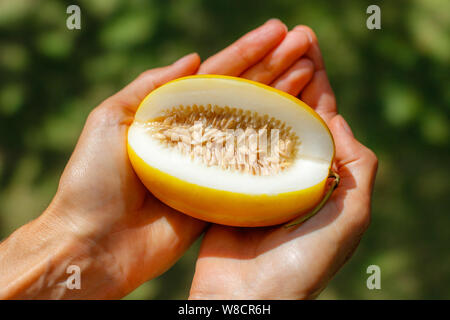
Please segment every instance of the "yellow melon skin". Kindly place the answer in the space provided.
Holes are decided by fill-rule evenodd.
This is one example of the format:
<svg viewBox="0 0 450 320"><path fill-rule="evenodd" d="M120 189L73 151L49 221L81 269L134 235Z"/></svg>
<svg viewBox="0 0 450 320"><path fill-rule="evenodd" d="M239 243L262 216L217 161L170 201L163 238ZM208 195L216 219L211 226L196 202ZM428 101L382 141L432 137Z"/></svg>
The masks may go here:
<svg viewBox="0 0 450 320"><path fill-rule="evenodd" d="M309 212L322 198L326 185L327 179L309 188L297 191L282 193L274 195L255 195L218 190L186 182L161 171L149 165L141 159L128 143L128 153L132 166L144 185L161 201L174 209L198 219L224 225L244 227L255 227L275 225L287 222Z"/></svg>

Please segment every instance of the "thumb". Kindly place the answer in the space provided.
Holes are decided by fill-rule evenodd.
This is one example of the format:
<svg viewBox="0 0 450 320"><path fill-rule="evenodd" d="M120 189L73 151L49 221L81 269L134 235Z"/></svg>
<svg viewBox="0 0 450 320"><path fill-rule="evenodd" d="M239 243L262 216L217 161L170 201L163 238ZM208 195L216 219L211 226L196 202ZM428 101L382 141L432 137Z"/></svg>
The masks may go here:
<svg viewBox="0 0 450 320"><path fill-rule="evenodd" d="M330 122L329 126L335 141L336 149L336 154L335 159L337 168L343 179L342 184L346 185L346 175L351 176L354 180L359 191L370 195L373 185L377 169L378 162L376 156L373 152L358 141L354 136L348 124L341 115L336 115Z"/></svg>
<svg viewBox="0 0 450 320"><path fill-rule="evenodd" d="M377 158L373 152L358 141L354 136L349 126L342 116L337 115L329 122L329 126L335 140L336 150L335 163L338 172L341 177L341 181L333 197L343 199L343 205L345 209L339 217L338 225L344 238L349 234L359 234L366 229L370 220L370 216L371 196L377 168Z"/></svg>

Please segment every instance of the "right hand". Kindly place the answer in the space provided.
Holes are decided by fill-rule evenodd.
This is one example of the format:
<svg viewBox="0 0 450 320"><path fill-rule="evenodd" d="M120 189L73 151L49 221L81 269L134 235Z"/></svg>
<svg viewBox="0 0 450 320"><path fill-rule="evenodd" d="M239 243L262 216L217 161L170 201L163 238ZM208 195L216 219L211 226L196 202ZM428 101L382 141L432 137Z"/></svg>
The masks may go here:
<svg viewBox="0 0 450 320"><path fill-rule="evenodd" d="M337 112L335 97L327 77L316 37L309 27L299 26L292 30L278 47L259 63L245 71L239 68L233 69L227 64L213 64L211 60L204 62L200 68L201 72L237 75L265 83L294 95L300 94L300 98L319 113L331 129L336 145L335 167L341 177L341 183L321 211L301 225L287 229L283 226L256 228L240 228L217 225L212 225L205 234L198 258L190 295L191 299L306 299L316 297L353 253L369 223L370 215L371 195L377 167L377 160L374 153L357 141L345 121ZM224 50L220 55L220 61L236 60L236 52ZM290 59L294 56L298 59L295 63ZM302 50L293 50L300 46Z"/></svg>

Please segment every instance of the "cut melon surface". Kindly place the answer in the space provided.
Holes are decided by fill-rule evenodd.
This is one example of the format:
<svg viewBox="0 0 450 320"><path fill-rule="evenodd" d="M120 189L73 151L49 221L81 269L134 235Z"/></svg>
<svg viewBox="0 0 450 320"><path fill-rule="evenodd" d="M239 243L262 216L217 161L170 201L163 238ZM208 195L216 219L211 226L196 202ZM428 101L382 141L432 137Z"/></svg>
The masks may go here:
<svg viewBox="0 0 450 320"><path fill-rule="evenodd" d="M334 144L331 134L323 120L305 103L286 93L252 81L226 76L202 75L181 78L168 83L151 92L142 102L128 131L128 152L133 168L143 183L155 196L168 205L184 213L199 219L221 224L236 226L266 226L286 222L311 210L322 199L334 153Z"/></svg>

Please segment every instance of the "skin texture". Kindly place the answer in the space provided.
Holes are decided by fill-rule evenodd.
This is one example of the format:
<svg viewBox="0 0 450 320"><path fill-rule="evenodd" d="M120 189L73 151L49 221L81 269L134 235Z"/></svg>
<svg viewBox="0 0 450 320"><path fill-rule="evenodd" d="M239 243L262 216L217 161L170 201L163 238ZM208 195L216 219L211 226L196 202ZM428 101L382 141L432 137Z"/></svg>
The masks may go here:
<svg viewBox="0 0 450 320"><path fill-rule="evenodd" d="M77 298L92 299L108 299L121 298L144 282L161 274L173 265L202 232L206 230L196 267L190 298L194 299L235 298L284 298L291 299L315 297L353 252L369 222L371 192L376 170L376 158L372 152L357 142L343 118L337 115L335 99L327 78L316 37L308 27L299 26L290 31L279 20L270 20L265 24L254 30L201 64L197 54L187 55L170 66L146 71L129 85L94 109L88 118L76 147L62 175L57 193L48 208L40 217L19 229L0 244L0 298L51 299ZM341 183L326 206L315 216L300 226L290 229L279 227L250 229L210 225L177 212L161 203L148 192L133 172L126 150L126 134L137 107L144 97L155 88L173 79L196 73L210 73L239 76L265 83L299 97L316 110L328 122L336 143L336 168L342 178ZM65 283L69 275L66 271L71 264L81 268L82 286L81 290L68 290Z"/></svg>

